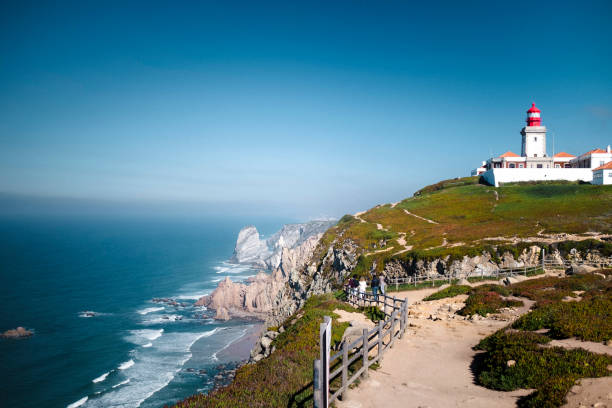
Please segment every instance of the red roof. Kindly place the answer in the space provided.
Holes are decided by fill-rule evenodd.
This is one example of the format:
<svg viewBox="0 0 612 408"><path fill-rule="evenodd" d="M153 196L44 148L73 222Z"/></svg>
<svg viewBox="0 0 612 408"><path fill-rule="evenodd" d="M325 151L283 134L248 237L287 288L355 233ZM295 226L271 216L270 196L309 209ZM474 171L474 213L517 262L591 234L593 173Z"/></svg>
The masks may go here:
<svg viewBox="0 0 612 408"><path fill-rule="evenodd" d="M604 169L612 170L612 161L611 161L607 163L592 170L595 171Z"/></svg>
<svg viewBox="0 0 612 408"><path fill-rule="evenodd" d="M498 156L502 158L505 157L520 157L520 156L510 151L507 151L507 152L503 154L500 156Z"/></svg>
<svg viewBox="0 0 612 408"><path fill-rule="evenodd" d="M535 103L532 103L532 107L526 112L528 113L541 112L535 105Z"/></svg>
<svg viewBox="0 0 612 408"><path fill-rule="evenodd" d="M567 158L572 157L576 157L576 156L569 154L565 152L561 152L556 154L552 157L562 157Z"/></svg>
<svg viewBox="0 0 612 408"><path fill-rule="evenodd" d="M585 153L584 154L584 155L588 154L599 153L607 153L605 150L601 149L597 149L599 148L595 149L594 149Z"/></svg>

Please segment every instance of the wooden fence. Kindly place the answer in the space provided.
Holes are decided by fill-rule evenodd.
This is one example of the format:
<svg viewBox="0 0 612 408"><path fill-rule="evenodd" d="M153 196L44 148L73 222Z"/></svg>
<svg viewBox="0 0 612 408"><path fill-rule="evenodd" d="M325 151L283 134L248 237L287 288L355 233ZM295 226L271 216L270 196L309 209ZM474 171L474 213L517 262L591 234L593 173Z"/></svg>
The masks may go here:
<svg viewBox="0 0 612 408"><path fill-rule="evenodd" d="M405 332L407 319L407 300L381 294L377 296L369 292L356 296L352 293L347 291L347 301L355 306L369 305L378 307L384 314L384 320L380 320L376 326L370 330L364 328L360 337L351 343L344 342L341 350L330 356L329 339L331 332L331 319L326 316L325 322L321 324L320 336L321 358L314 361L314 404L316 408L327 407L336 399L344 397L348 387L360 377L367 378L369 368L372 364L381 363L385 352L394 345L396 339L401 338ZM349 368L361 364L359 368L353 371L349 378Z"/></svg>
<svg viewBox="0 0 612 408"><path fill-rule="evenodd" d="M544 258L543 265L545 269L564 269L568 268L573 265L580 265L591 266L599 268L608 268L612 267L612 257L607 258L603 259L599 262L580 260L569 260L565 259L555 258L549 256Z"/></svg>
<svg viewBox="0 0 612 408"><path fill-rule="evenodd" d="M416 286L419 284L427 283L431 282L431 286L437 286L435 284L452 283L460 279L460 275L456 273L448 272L450 273L426 276L389 277L385 279L387 286L395 286L395 291L399 290L399 284L408 284ZM523 275L525 276L543 269L543 264L537 266L510 268L504 268L486 272L484 270L465 276L461 276L468 279L473 278L491 278L500 279L506 277L510 277L518 275Z"/></svg>

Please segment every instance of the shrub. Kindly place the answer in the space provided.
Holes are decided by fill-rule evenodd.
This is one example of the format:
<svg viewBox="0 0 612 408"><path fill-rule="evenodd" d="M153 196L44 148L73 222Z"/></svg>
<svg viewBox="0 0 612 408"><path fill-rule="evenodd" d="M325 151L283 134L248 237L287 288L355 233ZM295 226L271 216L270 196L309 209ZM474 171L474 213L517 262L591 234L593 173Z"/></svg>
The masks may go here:
<svg viewBox="0 0 612 408"><path fill-rule="evenodd" d="M436 300L446 298L454 297L462 294L466 294L470 292L472 288L466 285L451 285L450 287L446 288L435 293L423 299L426 301Z"/></svg>
<svg viewBox="0 0 612 408"><path fill-rule="evenodd" d="M600 296L588 296L579 302L563 302L549 303L539 307L515 321L512 327L524 330L530 330L549 329L549 335L555 338L562 338L576 337L582 340L599 342L612 339L612 299Z"/></svg>
<svg viewBox="0 0 612 408"><path fill-rule="evenodd" d="M527 332L512 332L501 330L482 340L475 348L486 351L482 357L481 363L474 365L478 383L489 388L506 391L522 388L535 388L536 391L518 401L519 407L557 407L563 404L565 396L570 388L577 379L585 377L600 377L608 375L607 366L612 363L612 357L589 352L583 349L566 349L558 347L541 347L551 339L543 335ZM507 365L508 360L515 360L515 365Z"/></svg>
<svg viewBox="0 0 612 408"><path fill-rule="evenodd" d="M476 291L470 295L466 301L465 307L459 310L457 313L465 316L476 314L483 316L492 313L497 313L501 308L508 307L523 306L523 301L507 300L503 299L496 291L482 291Z"/></svg>

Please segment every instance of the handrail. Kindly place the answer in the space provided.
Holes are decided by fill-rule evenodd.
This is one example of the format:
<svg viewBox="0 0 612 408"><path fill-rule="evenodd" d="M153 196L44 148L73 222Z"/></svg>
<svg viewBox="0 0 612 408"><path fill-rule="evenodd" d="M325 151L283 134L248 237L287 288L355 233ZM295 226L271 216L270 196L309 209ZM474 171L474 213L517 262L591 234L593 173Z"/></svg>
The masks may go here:
<svg viewBox="0 0 612 408"><path fill-rule="evenodd" d="M334 401L341 396L345 396L348 387L360 377L367 378L369 368L372 364L382 362L383 355L389 347L393 347L396 338L401 338L407 326L407 300L393 297L383 294L376 296L369 292L363 294L359 299L347 288L347 298L349 303L358 306L361 300L367 301L371 305L375 304L379 308L382 303L384 309L391 308L391 313L384 312L385 319L380 321L372 330L363 329L362 335L351 343L344 342L341 350L329 357L329 366L325 367L324 359L315 361L314 380L314 397L315 407L321 407ZM324 377L330 383L341 376L341 387L332 391L329 386L323 387L321 383ZM348 373L350 366L361 358L362 366L349 378ZM376 350L376 356L370 357L371 350ZM324 390L329 390L329 394L324 398ZM322 356L330 351L322 349ZM321 347L325 347L324 342L320 342ZM321 374L329 372L327 376Z"/></svg>

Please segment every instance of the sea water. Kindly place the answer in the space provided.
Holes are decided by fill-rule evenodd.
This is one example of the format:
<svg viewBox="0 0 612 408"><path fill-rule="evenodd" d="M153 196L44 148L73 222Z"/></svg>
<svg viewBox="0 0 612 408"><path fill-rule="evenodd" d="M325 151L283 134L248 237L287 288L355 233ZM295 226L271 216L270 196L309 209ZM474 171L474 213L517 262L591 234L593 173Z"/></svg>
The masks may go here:
<svg viewBox="0 0 612 408"><path fill-rule="evenodd" d="M33 218L0 219L0 331L22 326L35 331L32 337L18 340L0 339L0 405L14 407L139 407L161 407L212 387L215 368L222 362L217 354L245 334L254 322L238 321L220 322L212 319L212 311L193 305L198 298L212 291L226 275L237 281L254 275L258 270L228 263L238 231L246 224L254 224L267 235L273 233L289 220L271 219L153 219L61 217ZM153 298L170 298L177 302L178 306L165 302L153 302Z"/></svg>

